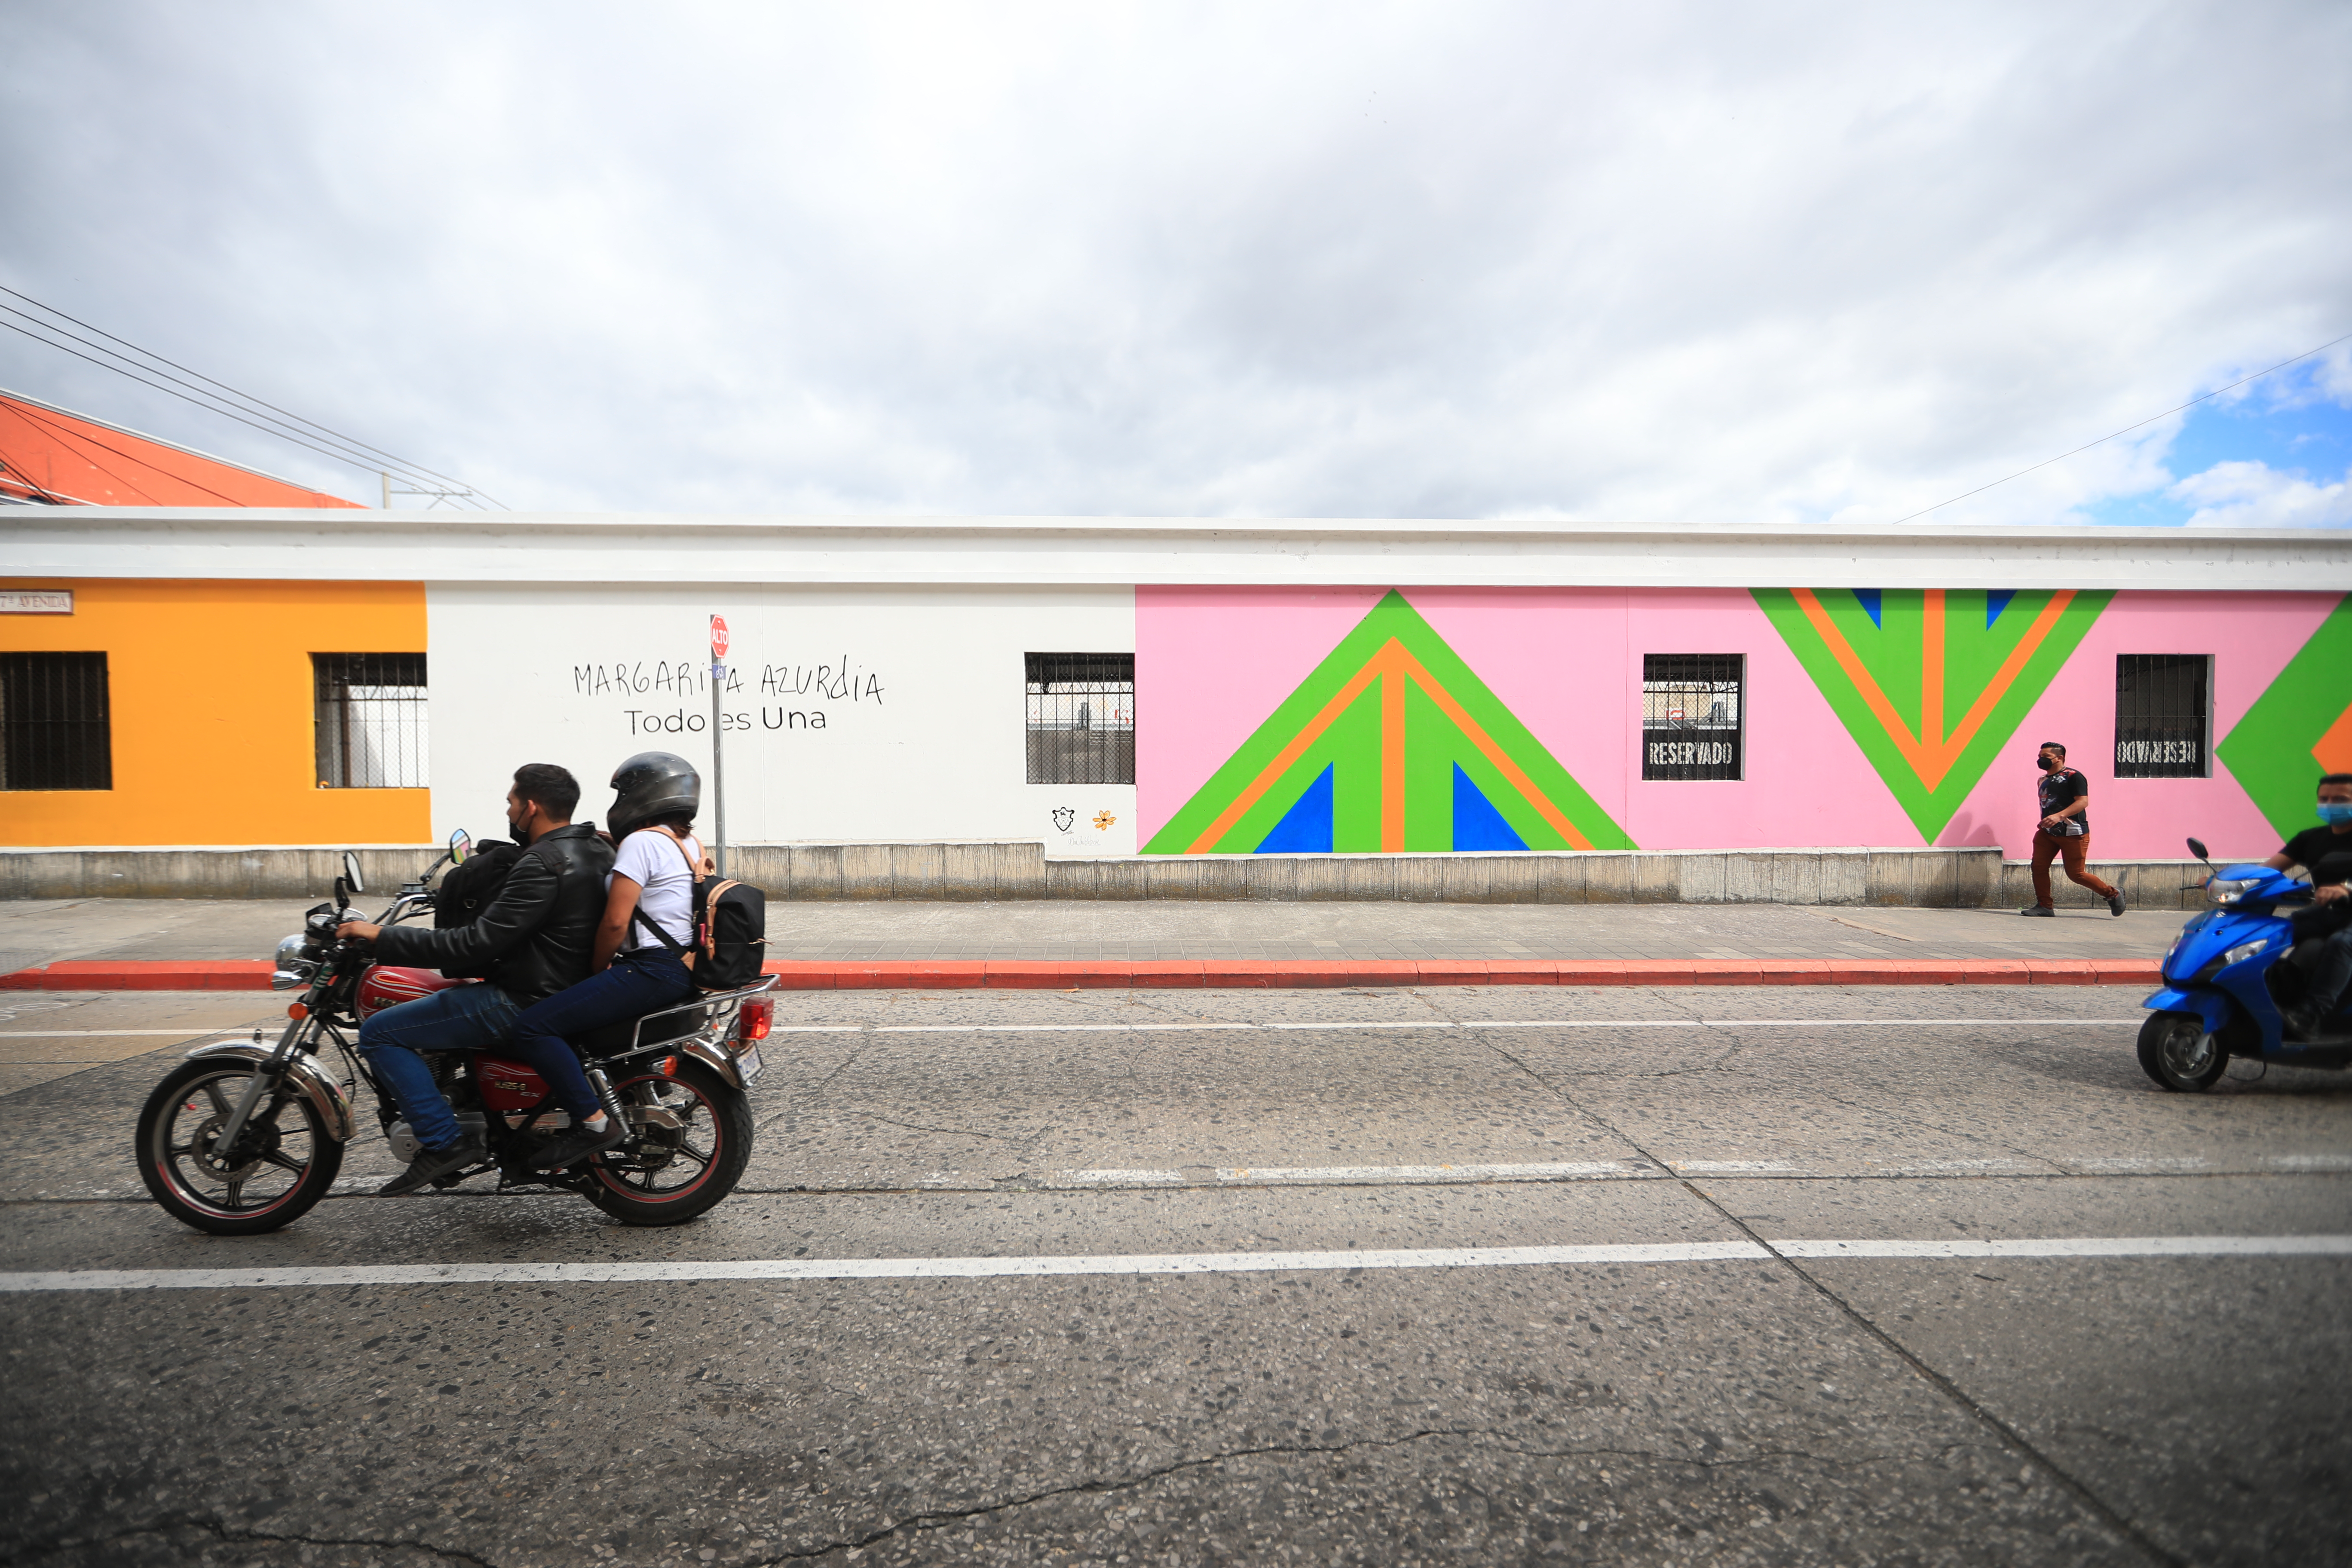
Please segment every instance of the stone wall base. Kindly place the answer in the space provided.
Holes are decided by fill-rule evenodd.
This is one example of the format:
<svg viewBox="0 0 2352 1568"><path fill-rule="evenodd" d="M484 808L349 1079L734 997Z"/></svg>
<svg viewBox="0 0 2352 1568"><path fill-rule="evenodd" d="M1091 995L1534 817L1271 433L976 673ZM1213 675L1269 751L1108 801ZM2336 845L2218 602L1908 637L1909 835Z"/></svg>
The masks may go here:
<svg viewBox="0 0 2352 1568"><path fill-rule="evenodd" d="M943 842L735 846L729 871L782 900L1089 899L1099 900L1395 900L1483 903L1750 903L2019 908L2031 900L2029 868L1991 847L1952 849L1855 849L1389 855L1156 857L1046 859L1038 842ZM331 848L0 850L0 899L310 899L326 897L340 861ZM2182 889L2203 871L2190 861L2092 862L2137 908L2197 908L2202 895ZM373 899L421 871L439 851L423 847L358 850ZM2063 907L2093 907L2097 900L2059 876L2055 900Z"/></svg>

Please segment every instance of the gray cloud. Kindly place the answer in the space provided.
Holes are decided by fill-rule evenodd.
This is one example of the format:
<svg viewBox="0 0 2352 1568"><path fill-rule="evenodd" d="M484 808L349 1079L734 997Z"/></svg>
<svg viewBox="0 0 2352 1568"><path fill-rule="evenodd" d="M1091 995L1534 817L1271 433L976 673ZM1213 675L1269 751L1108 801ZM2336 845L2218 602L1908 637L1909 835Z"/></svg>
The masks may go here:
<svg viewBox="0 0 2352 1568"><path fill-rule="evenodd" d="M13 68L0 94L12 220L0 280L238 385L534 508L1573 517L1871 522L1911 512L2352 328L2352 11L2342 6L974 7L215 7L79 4L14 8ZM370 482L19 341L0 345L0 382L366 499ZM2153 473L2157 449L2118 442L1938 517L2042 521Z"/></svg>

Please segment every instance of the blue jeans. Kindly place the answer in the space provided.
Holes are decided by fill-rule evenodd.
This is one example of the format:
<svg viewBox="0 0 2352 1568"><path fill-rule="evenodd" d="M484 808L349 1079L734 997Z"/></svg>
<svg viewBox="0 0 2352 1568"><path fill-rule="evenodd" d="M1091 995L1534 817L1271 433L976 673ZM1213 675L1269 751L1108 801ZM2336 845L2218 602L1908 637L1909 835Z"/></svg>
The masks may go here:
<svg viewBox="0 0 2352 1568"><path fill-rule="evenodd" d="M2352 927L2326 937L2314 963L2306 969L2306 1000L2323 1018L2330 1014L2343 995L2348 981L2352 981Z"/></svg>
<svg viewBox="0 0 2352 1568"><path fill-rule="evenodd" d="M641 949L618 955L609 968L527 1008L516 1020L504 1054L534 1068L550 1086L554 1097L576 1123L599 1112L600 1104L567 1038L687 1002L698 990L690 971L665 948Z"/></svg>
<svg viewBox="0 0 2352 1568"><path fill-rule="evenodd" d="M460 1128L421 1053L426 1051L485 1052L503 1049L522 1009L503 992L487 984L461 984L374 1014L361 1024L360 1049L386 1085L422 1144L433 1150L446 1150L459 1141Z"/></svg>

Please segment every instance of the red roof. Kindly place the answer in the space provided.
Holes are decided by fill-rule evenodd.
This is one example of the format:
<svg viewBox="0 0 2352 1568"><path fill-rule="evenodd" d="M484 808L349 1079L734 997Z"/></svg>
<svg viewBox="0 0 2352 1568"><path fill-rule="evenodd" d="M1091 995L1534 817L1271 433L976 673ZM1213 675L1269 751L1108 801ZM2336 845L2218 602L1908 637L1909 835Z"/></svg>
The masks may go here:
<svg viewBox="0 0 2352 1568"><path fill-rule="evenodd" d="M0 498L78 505L133 505L211 507L358 508L355 502L11 393L0 392Z"/></svg>

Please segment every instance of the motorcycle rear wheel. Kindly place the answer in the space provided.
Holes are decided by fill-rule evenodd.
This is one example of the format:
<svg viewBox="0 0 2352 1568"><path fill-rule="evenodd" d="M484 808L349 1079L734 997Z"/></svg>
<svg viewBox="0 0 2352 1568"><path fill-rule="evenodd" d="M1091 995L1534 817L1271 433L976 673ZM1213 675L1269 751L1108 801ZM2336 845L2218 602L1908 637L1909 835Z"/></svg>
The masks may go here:
<svg viewBox="0 0 2352 1568"><path fill-rule="evenodd" d="M677 1226L698 1218L730 1194L747 1165L752 1144L753 1121L746 1097L704 1063L680 1054L670 1077L645 1068L614 1080L613 1088L629 1114L633 1135L626 1144L590 1161L592 1202L623 1224L648 1226Z"/></svg>
<svg viewBox="0 0 2352 1568"><path fill-rule="evenodd" d="M153 1199L176 1219L198 1230L225 1237L272 1232L301 1217L325 1195L340 1172L345 1147L329 1135L322 1119L307 1097L282 1084L276 1097L258 1105L238 1140L240 1158L232 1163L217 1155L216 1135L252 1079L257 1064L238 1058L185 1061L158 1084L139 1113L135 1144L142 1178Z"/></svg>
<svg viewBox="0 0 2352 1568"><path fill-rule="evenodd" d="M2220 1079L2226 1069L2230 1055L2216 1037L2206 1032L2202 1020L2190 1013L2158 1013L2150 1016L2144 1023L2137 1038L2137 1057L2147 1076L2169 1092L2203 1092Z"/></svg>

